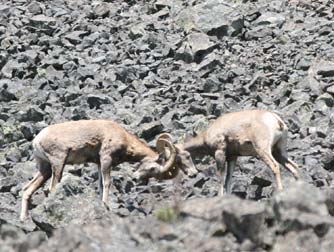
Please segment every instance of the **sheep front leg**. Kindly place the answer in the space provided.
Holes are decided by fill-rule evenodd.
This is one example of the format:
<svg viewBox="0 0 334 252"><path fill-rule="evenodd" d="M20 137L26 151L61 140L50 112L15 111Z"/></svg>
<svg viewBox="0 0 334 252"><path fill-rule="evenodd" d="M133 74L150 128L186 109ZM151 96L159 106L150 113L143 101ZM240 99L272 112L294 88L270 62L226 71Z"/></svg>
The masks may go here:
<svg viewBox="0 0 334 252"><path fill-rule="evenodd" d="M103 183L102 176L101 167L99 164L98 171L98 182L99 196L100 200L102 200L103 194Z"/></svg>
<svg viewBox="0 0 334 252"><path fill-rule="evenodd" d="M108 198L111 181L110 170L111 172L112 158L109 156L103 156L101 159L100 163L101 165L102 183L102 200L107 206L108 204Z"/></svg>
<svg viewBox="0 0 334 252"><path fill-rule="evenodd" d="M237 159L237 157L235 156L231 157L230 156L227 160L227 169L225 183L224 187L227 194L231 194L232 192L232 177L235 167Z"/></svg>
<svg viewBox="0 0 334 252"><path fill-rule="evenodd" d="M220 149L215 152L215 158L217 166L219 182L220 184L220 188L218 194L219 196L223 196L224 192L225 176L225 162L226 160L225 149Z"/></svg>

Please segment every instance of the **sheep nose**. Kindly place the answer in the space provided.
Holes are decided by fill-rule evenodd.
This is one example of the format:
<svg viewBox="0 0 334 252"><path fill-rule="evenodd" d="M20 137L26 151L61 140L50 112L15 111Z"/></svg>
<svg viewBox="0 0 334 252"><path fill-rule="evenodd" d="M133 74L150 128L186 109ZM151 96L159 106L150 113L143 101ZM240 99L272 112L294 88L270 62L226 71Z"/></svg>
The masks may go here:
<svg viewBox="0 0 334 252"><path fill-rule="evenodd" d="M197 168L196 170L190 171L188 174L189 177L192 178L196 177L198 173L198 172Z"/></svg>
<svg viewBox="0 0 334 252"><path fill-rule="evenodd" d="M139 172L135 172L132 177L132 181L138 185L146 185L148 183L148 179L142 177L140 173Z"/></svg>
<svg viewBox="0 0 334 252"><path fill-rule="evenodd" d="M196 177L197 173L191 173L188 175L191 179L192 178Z"/></svg>

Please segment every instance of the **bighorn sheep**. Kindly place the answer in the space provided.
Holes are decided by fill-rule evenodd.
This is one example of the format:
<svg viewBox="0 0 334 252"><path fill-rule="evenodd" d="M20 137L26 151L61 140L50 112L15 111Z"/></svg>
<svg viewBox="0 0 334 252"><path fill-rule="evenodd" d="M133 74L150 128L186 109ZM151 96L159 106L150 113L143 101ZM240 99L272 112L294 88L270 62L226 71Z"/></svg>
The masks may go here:
<svg viewBox="0 0 334 252"><path fill-rule="evenodd" d="M175 145L177 153L176 160L176 167L180 163L187 163L188 156L197 157L206 155L210 155L214 157L216 161L222 185L219 191L219 195L223 195L224 191L231 194L231 180L232 176L238 156L257 156L265 162L272 170L275 175L278 190L283 190L280 174L279 163L287 169L298 179L298 166L287 157L287 140L288 128L279 116L272 112L261 110L247 110L245 111L228 113L220 117L209 126L207 130L201 133L197 136L182 144ZM225 174L225 161L227 161L227 173ZM167 140L169 136L161 136Z"/></svg>
<svg viewBox="0 0 334 252"><path fill-rule="evenodd" d="M178 169L173 169L175 158L175 147L168 139L158 138L157 143L157 149L158 153L154 151L136 137L128 132L116 123L108 120L81 120L52 125L42 130L33 140L34 156L39 170L35 177L23 188L22 205L20 220L25 221L28 217L28 208L29 200L34 192L39 188L51 177L51 182L48 191L52 191L61 179L65 164L78 164L88 162L98 163L99 167L99 174L102 174L102 186L100 186L100 192L103 202L107 203L110 184L110 171L112 166L116 166L123 162L141 162L138 169L146 171L136 176L139 178L145 178L154 177L160 179L168 179L176 176ZM191 159L185 162L189 165L183 170L190 175L193 175L197 173ZM164 164L160 164L159 154L164 153L166 145L169 150L169 158Z"/></svg>

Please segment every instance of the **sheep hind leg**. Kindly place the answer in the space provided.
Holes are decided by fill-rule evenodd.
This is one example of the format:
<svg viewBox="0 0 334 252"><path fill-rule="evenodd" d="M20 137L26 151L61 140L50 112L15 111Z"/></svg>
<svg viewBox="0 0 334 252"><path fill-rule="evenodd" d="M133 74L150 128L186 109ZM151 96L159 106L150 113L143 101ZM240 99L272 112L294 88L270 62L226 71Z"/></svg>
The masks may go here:
<svg viewBox="0 0 334 252"><path fill-rule="evenodd" d="M23 192L22 199L21 210L20 219L22 222L26 220L27 219L29 215L28 211L29 205L29 201L34 192L40 188L50 177L51 176L51 172L50 165L47 163L40 160L39 162L40 168L39 172L37 173L31 183L28 184L25 188Z"/></svg>
<svg viewBox="0 0 334 252"><path fill-rule="evenodd" d="M283 139L276 144L273 150L273 154L275 158L281 165L292 173L296 180L299 179L298 165L288 158L286 149L287 147L286 141L287 140Z"/></svg>
<svg viewBox="0 0 334 252"><path fill-rule="evenodd" d="M278 152L277 151L274 155L275 159L285 168L292 173L295 179L298 180L299 178L298 166L292 161L283 154Z"/></svg>
<svg viewBox="0 0 334 252"><path fill-rule="evenodd" d="M215 158L217 166L218 174L218 178L220 187L218 192L218 196L223 196L224 192L225 182L226 184L225 168L226 164L225 163L226 159L225 150L217 150L215 153Z"/></svg>
<svg viewBox="0 0 334 252"><path fill-rule="evenodd" d="M277 188L278 191L282 191L283 189L282 183L281 180L280 169L279 164L272 155L271 152L272 151L263 151L259 149L256 149L257 153L262 160L270 167L273 172L275 176Z"/></svg>
<svg viewBox="0 0 334 252"><path fill-rule="evenodd" d="M33 178L33 179L29 181L29 183L25 185L22 189L24 191L33 183L39 178L40 174L41 173L37 173Z"/></svg>
<svg viewBox="0 0 334 252"><path fill-rule="evenodd" d="M295 173L294 174L297 180L299 178L299 174L298 170L299 168L297 164L291 160L292 159L287 158L287 162L288 168L289 166L291 170L295 170Z"/></svg>

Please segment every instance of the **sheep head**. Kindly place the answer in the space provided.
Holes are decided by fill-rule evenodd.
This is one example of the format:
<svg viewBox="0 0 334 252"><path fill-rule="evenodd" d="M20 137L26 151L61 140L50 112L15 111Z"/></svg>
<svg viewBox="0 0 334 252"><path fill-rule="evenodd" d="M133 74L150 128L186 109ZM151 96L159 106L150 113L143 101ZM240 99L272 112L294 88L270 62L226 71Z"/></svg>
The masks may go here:
<svg viewBox="0 0 334 252"><path fill-rule="evenodd" d="M159 136L156 143L156 147L159 155L155 159L149 158L144 158L141 163L138 169L134 174L134 178L137 180L145 180L151 177L154 177L160 180L172 178L176 176L178 172L174 168L175 161L176 155L176 150L174 145L169 140Z"/></svg>

